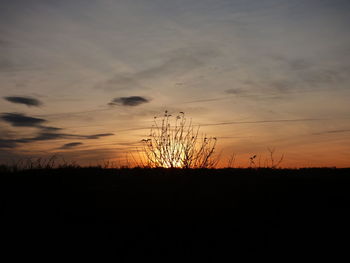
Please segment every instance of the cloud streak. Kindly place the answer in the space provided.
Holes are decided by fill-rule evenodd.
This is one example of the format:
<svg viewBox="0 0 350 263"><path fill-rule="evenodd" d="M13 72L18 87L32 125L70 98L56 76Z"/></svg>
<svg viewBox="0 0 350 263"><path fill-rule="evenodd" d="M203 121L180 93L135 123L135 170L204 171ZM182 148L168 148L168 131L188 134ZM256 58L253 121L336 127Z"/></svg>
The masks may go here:
<svg viewBox="0 0 350 263"><path fill-rule="evenodd" d="M346 133L350 132L350 129L341 129L337 130L330 130L317 133L313 133L313 135L318 135L331 134Z"/></svg>
<svg viewBox="0 0 350 263"><path fill-rule="evenodd" d="M69 143L65 144L58 149L70 149L74 148L78 146L80 146L84 143L78 142L71 142L73 143Z"/></svg>
<svg viewBox="0 0 350 263"><path fill-rule="evenodd" d="M113 136L115 134L111 133L103 133L101 134L97 134L85 136L83 136L83 138L90 139L99 139L103 137Z"/></svg>
<svg viewBox="0 0 350 263"><path fill-rule="evenodd" d="M228 125L247 124L256 124L271 123L275 123L294 122L303 122L322 121L327 119L308 118L302 118L300 119L288 119L270 120L251 121L239 121L227 122L203 124L199 125L201 126L215 126Z"/></svg>

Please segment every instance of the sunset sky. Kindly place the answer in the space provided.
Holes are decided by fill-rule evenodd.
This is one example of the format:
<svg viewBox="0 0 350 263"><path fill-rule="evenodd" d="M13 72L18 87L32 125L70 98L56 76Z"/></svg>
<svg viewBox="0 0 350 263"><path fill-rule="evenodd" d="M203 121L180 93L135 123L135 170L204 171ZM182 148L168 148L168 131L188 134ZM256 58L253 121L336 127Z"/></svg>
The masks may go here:
<svg viewBox="0 0 350 263"><path fill-rule="evenodd" d="M284 152L283 167L324 166L350 167L350 0L94 0L0 0L0 163L31 157L48 157L56 154L83 164L92 164L104 160L125 161L125 156L140 147L140 141L147 136L154 116L161 116L166 109L175 116L181 110L205 133L218 138L217 152L221 154L221 165L225 165L229 154L237 154L237 166L248 166L248 157L257 154L264 164L268 147L276 149L276 160Z"/></svg>

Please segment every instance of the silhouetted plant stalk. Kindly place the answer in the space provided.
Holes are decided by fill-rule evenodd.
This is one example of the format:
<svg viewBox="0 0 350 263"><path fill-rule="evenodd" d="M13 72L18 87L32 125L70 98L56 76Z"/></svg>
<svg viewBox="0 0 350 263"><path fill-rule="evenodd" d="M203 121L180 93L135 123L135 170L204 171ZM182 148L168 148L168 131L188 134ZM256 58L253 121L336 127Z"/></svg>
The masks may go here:
<svg viewBox="0 0 350 263"><path fill-rule="evenodd" d="M254 155L250 157L249 158L249 168L255 168L256 166L255 160L257 156L258 155Z"/></svg>
<svg viewBox="0 0 350 263"><path fill-rule="evenodd" d="M268 148L268 150L270 157L270 163L271 163L270 167L274 169L279 167L278 166L282 163L282 162L284 158L284 154L281 155L280 159L276 162L274 157L275 149L276 148Z"/></svg>
<svg viewBox="0 0 350 263"><path fill-rule="evenodd" d="M261 162L261 157L259 154L258 163L257 165L256 163L257 155L250 156L248 161L249 161L248 167L251 168L266 168L275 169L280 168L280 164L283 162L284 158L284 154L281 154L280 158L276 161L275 157L274 156L275 152L275 148L269 148L268 146L267 150L269 154L268 153L268 158L265 158L264 164L262 167Z"/></svg>
<svg viewBox="0 0 350 263"><path fill-rule="evenodd" d="M236 160L236 155L237 154L233 153L229 156L227 163L227 168L233 168Z"/></svg>
<svg viewBox="0 0 350 263"><path fill-rule="evenodd" d="M218 159L214 155L217 140L215 137L199 136L199 126L195 127L192 125L192 121L187 121L184 112L180 112L177 116L174 117L166 111L161 118L154 117L154 124L153 124L148 138L141 140L144 144L144 152L146 159L146 166L151 167L180 168L213 168L217 165Z"/></svg>

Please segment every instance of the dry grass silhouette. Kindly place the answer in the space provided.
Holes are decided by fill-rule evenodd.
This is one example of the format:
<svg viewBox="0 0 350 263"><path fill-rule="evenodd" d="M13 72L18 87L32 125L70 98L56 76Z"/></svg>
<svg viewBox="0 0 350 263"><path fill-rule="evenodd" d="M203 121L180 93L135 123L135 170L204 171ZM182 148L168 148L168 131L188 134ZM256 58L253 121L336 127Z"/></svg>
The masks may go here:
<svg viewBox="0 0 350 263"><path fill-rule="evenodd" d="M191 120L188 121L184 112L179 112L178 116L173 116L166 111L161 118L154 117L154 123L150 131L149 137L141 141L144 143L144 152L146 159L147 167L180 168L214 168L219 160L214 155L217 139L214 137L208 137L205 135L199 135L199 126L194 126Z"/></svg>

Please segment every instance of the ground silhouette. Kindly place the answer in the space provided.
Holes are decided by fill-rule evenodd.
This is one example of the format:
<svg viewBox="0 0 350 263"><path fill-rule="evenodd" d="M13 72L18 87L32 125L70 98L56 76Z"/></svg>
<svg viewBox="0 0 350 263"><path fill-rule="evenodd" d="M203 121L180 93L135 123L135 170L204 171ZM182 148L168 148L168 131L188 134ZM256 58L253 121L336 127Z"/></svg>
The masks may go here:
<svg viewBox="0 0 350 263"><path fill-rule="evenodd" d="M27 170L16 172L2 172L0 177L1 197L1 221L6 222L47 222L80 224L93 223L115 224L112 230L124 257L131 258L154 252L170 262L182 256L216 262L222 262L226 257L233 258L233 250L245 250L249 253L289 253L330 251L338 253L347 247L347 227L349 223L347 213L350 207L350 169L315 168L311 169L142 169L63 168L65 169L47 169Z"/></svg>

